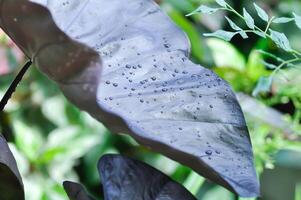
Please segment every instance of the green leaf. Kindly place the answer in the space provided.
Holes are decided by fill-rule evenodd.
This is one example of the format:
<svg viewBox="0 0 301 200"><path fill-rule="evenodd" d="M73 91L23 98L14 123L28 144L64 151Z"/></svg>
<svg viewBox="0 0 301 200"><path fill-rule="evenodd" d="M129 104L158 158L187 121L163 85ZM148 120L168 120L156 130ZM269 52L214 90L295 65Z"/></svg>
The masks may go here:
<svg viewBox="0 0 301 200"><path fill-rule="evenodd" d="M185 16L190 16L198 13L207 14L212 14L218 11L219 10L221 9L219 8L213 8L203 5L202 5L195 10L189 14Z"/></svg>
<svg viewBox="0 0 301 200"><path fill-rule="evenodd" d="M295 13L293 13L295 21L296 24L299 29L301 29L301 16L300 16Z"/></svg>
<svg viewBox="0 0 301 200"><path fill-rule="evenodd" d="M21 150L24 155L31 161L35 161L38 157L40 152L39 151L44 144L44 140L39 132L35 127L31 127L24 123L24 121L19 120L15 120L13 126L15 133L15 143L19 150Z"/></svg>
<svg viewBox="0 0 301 200"><path fill-rule="evenodd" d="M242 29L237 25L230 19L227 17L225 17L229 24L230 24L231 28L239 32L239 34L243 37L241 38L247 39L248 37L248 36L245 31L242 30L244 29Z"/></svg>
<svg viewBox="0 0 301 200"><path fill-rule="evenodd" d="M278 47L283 49L284 50L288 52L292 51L292 49L289 42L288 38L286 37L284 33L282 33L275 31L271 29L270 28L271 37L274 42L275 42Z"/></svg>
<svg viewBox="0 0 301 200"><path fill-rule="evenodd" d="M207 44L211 52L215 66L219 68L232 68L241 71L245 71L246 63L246 61L243 54L242 54L230 43L219 39L213 38L211 38L207 40Z"/></svg>
<svg viewBox="0 0 301 200"><path fill-rule="evenodd" d="M237 32L241 35L241 36L243 39L247 39L248 37L248 36L245 31L242 30L242 31Z"/></svg>
<svg viewBox="0 0 301 200"><path fill-rule="evenodd" d="M263 76L265 77L261 77L258 82L254 90L253 91L252 95L254 96L258 96L258 94L263 93L269 92L271 88L272 83L272 79L273 80L271 76Z"/></svg>
<svg viewBox="0 0 301 200"><path fill-rule="evenodd" d="M258 52L258 50L252 50L249 55L247 63L247 71L246 71L251 80L254 82L258 81L259 78L264 75L269 75L269 71L268 71L263 63L262 64L263 59L263 55Z"/></svg>
<svg viewBox="0 0 301 200"><path fill-rule="evenodd" d="M226 19L229 23L232 29L236 30L237 31L241 31L242 29L238 26L230 19L227 17L225 17Z"/></svg>
<svg viewBox="0 0 301 200"><path fill-rule="evenodd" d="M254 2L254 6L256 10L259 17L263 20L267 22L269 21L269 17L266 11L264 10L255 3Z"/></svg>
<svg viewBox="0 0 301 200"><path fill-rule="evenodd" d="M219 200L221 199L226 200L233 199L233 194L232 194L228 191L223 188L219 187L214 187L210 189L211 190L206 191L202 197L202 199L207 200Z"/></svg>
<svg viewBox="0 0 301 200"><path fill-rule="evenodd" d="M273 23L276 23L281 24L290 22L294 20L294 18L282 17L278 18L275 18L273 21Z"/></svg>
<svg viewBox="0 0 301 200"><path fill-rule="evenodd" d="M216 3L223 7L227 7L227 4L225 0L216 0Z"/></svg>
<svg viewBox="0 0 301 200"><path fill-rule="evenodd" d="M277 66L271 63L264 61L261 62L268 68L271 69L276 69L277 67Z"/></svg>
<svg viewBox="0 0 301 200"><path fill-rule="evenodd" d="M60 127L66 126L69 122L68 123L68 119L65 114L61 114L64 112L66 105L66 103L63 98L60 97L62 96L53 96L55 97L48 98L45 100L41 106L42 112L45 117L51 122Z"/></svg>
<svg viewBox="0 0 301 200"><path fill-rule="evenodd" d="M193 171L191 171L189 175L186 179L184 183L183 182L184 187L188 189L193 195L197 195L197 194L199 191L201 187L205 182L205 179L204 178L199 176L198 174Z"/></svg>
<svg viewBox="0 0 301 200"><path fill-rule="evenodd" d="M44 151L40 157L46 161L48 158L52 158L59 155L63 158L64 156L70 159L77 159L81 157L85 154L94 146L100 142L101 136L100 134L88 133L83 133L83 131L80 127L72 126L67 126L63 128L56 129L50 133L48 137L47 142L44 146ZM57 138L61 138L58 143ZM77 146L77 149L72 147Z"/></svg>
<svg viewBox="0 0 301 200"><path fill-rule="evenodd" d="M208 33L202 34L206 37L216 37L220 39L222 39L226 41L230 41L238 32L232 32L221 30L219 30L213 33Z"/></svg>
<svg viewBox="0 0 301 200"><path fill-rule="evenodd" d="M247 11L244 7L243 12L244 18L248 27L251 29L254 29L255 27L254 19L252 17Z"/></svg>
<svg viewBox="0 0 301 200"><path fill-rule="evenodd" d="M194 2L188 1L184 1L172 0L168 0L168 5L169 3L172 7L173 8L168 11L175 11L183 13L188 13L192 11L190 10L193 10L197 7L192 3Z"/></svg>
<svg viewBox="0 0 301 200"><path fill-rule="evenodd" d="M266 38L266 34L263 32L258 31L254 31L255 34L261 37Z"/></svg>

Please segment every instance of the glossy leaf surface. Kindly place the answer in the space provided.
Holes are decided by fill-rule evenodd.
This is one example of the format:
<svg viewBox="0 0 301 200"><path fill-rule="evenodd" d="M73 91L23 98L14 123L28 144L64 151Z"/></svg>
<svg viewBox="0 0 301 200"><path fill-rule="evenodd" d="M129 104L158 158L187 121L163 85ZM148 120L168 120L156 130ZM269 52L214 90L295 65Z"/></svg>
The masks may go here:
<svg viewBox="0 0 301 200"><path fill-rule="evenodd" d="M4 16L1 22L6 31L28 55L33 56L35 62L39 68L60 85L65 95L74 103L101 121L114 132L120 132L127 133L134 137L140 144L145 145L184 164L189 166L200 174L214 181L243 196L258 196L259 188L253 164L253 158L250 139L243 115L235 96L227 83L218 77L211 71L193 63L188 59L190 46L185 34L177 27L170 20L152 0L134 0L130 1L118 0L87 0L75 1L35 0L39 5L20 0L9 1L2 0L2 8ZM101 74L99 57L102 57L103 65ZM26 12L21 9L24 2ZM78 50L83 50L78 53L73 53ZM13 13L6 16L6 12ZM13 19L16 14L17 21ZM47 24L47 32L44 25Z"/></svg>

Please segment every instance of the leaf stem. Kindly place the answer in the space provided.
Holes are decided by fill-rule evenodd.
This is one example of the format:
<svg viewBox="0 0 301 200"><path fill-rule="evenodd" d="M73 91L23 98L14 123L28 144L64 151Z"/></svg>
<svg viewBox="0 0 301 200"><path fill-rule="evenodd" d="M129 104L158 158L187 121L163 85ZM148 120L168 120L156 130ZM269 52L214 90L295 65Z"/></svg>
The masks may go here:
<svg viewBox="0 0 301 200"><path fill-rule="evenodd" d="M264 33L267 34L267 32L269 29L271 25L271 24L273 21L275 17L274 16L272 17L271 18L268 23Z"/></svg>
<svg viewBox="0 0 301 200"><path fill-rule="evenodd" d="M272 72L271 77L274 77L276 73L280 70L282 70L280 69L286 65L296 62L301 61L301 58L295 58L290 60L284 61Z"/></svg>
<svg viewBox="0 0 301 200"><path fill-rule="evenodd" d="M296 56L300 56L301 58L301 53L296 50L293 50L292 53L298 55Z"/></svg>
<svg viewBox="0 0 301 200"><path fill-rule="evenodd" d="M245 17L243 16L232 7L231 5L227 4L228 10L232 12L245 21ZM259 31L264 33L264 31L255 25L255 29ZM268 35L267 33L266 35Z"/></svg>
<svg viewBox="0 0 301 200"><path fill-rule="evenodd" d="M8 101L11 97L12 95L15 91L18 85L21 81L23 77L29 68L31 66L32 62L30 59L23 67L19 73L17 75L6 92L1 100L0 105L0 113L3 112L4 109Z"/></svg>
<svg viewBox="0 0 301 200"><path fill-rule="evenodd" d="M254 31L258 31L264 34L265 36L266 37L272 40L272 39L271 35L267 33L271 24L273 21L275 17L273 16L268 23L267 27L266 28L264 32L262 29L255 25L255 27L253 32L254 34ZM226 10L227 10L234 13L236 15L245 21L245 17L243 16L233 8L230 4L226 3ZM301 56L301 52L300 52L296 50L292 50L291 53L295 54L299 59Z"/></svg>

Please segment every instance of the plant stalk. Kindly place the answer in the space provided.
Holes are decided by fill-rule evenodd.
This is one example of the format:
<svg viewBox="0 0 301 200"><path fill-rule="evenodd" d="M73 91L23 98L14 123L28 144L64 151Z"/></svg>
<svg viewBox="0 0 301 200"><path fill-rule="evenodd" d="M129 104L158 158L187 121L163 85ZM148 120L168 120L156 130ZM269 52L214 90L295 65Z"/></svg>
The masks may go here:
<svg viewBox="0 0 301 200"><path fill-rule="evenodd" d="M8 101L11 97L12 95L15 91L18 85L21 81L27 71L32 64L32 62L30 59L23 67L19 73L17 75L14 80L11 84L1 100L0 105L0 112L4 112L3 111Z"/></svg>

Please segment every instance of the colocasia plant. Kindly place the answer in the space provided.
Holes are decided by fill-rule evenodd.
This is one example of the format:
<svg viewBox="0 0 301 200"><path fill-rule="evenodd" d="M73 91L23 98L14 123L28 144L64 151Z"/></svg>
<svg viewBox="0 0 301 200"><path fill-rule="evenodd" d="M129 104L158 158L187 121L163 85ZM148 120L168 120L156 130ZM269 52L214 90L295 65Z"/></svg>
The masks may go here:
<svg viewBox="0 0 301 200"><path fill-rule="evenodd" d="M123 156L115 155L105 155L100 160L98 166L98 170L103 184L104 198L106 200L121 199L142 200L192 200L196 200L185 188L157 170L139 161L127 158ZM71 200L93 200L94 198L90 196L80 184L67 181L64 183L64 187L70 199Z"/></svg>
<svg viewBox="0 0 301 200"><path fill-rule="evenodd" d="M211 71L189 60L190 45L184 32L175 25L153 0L67 0L63 1L51 0L0 0L1 10L0 25L38 68L59 85L66 97L77 106L105 124L112 132L129 134L139 143L167 156L191 168L201 175L243 197L255 197L259 195L259 185L254 166L251 142L243 114L235 96L228 84ZM195 199L185 189L154 169L141 163L126 158L115 156L104 159L105 164L100 164L100 170L105 192L105 199ZM91 199L78 184L66 182L65 187L71 199L82 200ZM1 180L0 199L5 199L2 195L8 186ZM20 181L15 168L7 165ZM0 172L2 177L9 170ZM2 150L1 154L6 156L7 152ZM7 200L16 200L15 196ZM238 32L245 36L243 30ZM19 184L17 189L22 190ZM127 181L122 181L125 176ZM228 33L228 39L232 34Z"/></svg>
<svg viewBox="0 0 301 200"><path fill-rule="evenodd" d="M204 36L209 37L216 37L222 39L226 41L230 41L236 35L240 35L244 39L248 39L248 34L254 34L265 39L273 41L277 46L280 49L287 53L291 57L288 59L279 57L271 53L261 50L257 51L273 60L276 64L264 61L263 62L267 68L273 70L273 72L270 76L266 77L261 77L256 87L253 92L254 97L261 92L266 92L270 90L273 79L276 73L277 73L282 69L286 67L297 67L297 65L301 63L301 52L298 51L292 48L288 38L285 34L277 31L273 29L273 24L283 24L295 22L297 28L301 29L301 16L295 13L292 13L292 17L279 17L271 16L262 8L255 3L254 4L254 8L258 16L262 20L266 23L266 27L264 29L257 26L253 17L249 13L245 7L241 13L234 9L229 3L224 0L216 0L217 7L210 7L206 5L202 5L195 10L191 13L186 16L188 16L200 13L205 14L213 14L219 11L226 11L238 17L244 21L246 25L247 29L243 29L240 27L232 20L229 17L225 16L225 18L229 24L233 31L218 30L212 33L205 33Z"/></svg>

